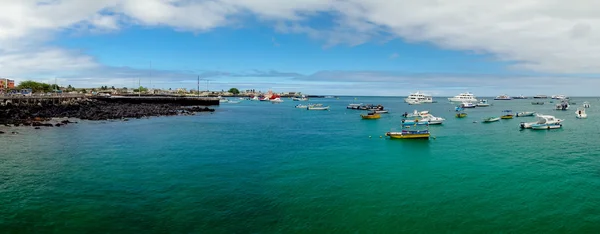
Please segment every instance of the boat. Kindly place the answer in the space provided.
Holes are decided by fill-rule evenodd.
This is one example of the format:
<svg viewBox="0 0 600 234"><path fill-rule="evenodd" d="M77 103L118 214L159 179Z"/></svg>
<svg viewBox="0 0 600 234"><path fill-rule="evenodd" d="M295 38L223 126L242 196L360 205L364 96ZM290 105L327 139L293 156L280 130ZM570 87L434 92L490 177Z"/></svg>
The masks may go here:
<svg viewBox="0 0 600 234"><path fill-rule="evenodd" d="M500 117L487 117L489 118L484 118L482 122L485 123L495 122L500 120Z"/></svg>
<svg viewBox="0 0 600 234"><path fill-rule="evenodd" d="M363 104L361 103L357 104L350 104L345 108L349 109L353 109L357 110L361 108L362 105L363 107Z"/></svg>
<svg viewBox="0 0 600 234"><path fill-rule="evenodd" d="M569 99L567 96L563 95L554 95L553 94L552 99L560 100L564 100Z"/></svg>
<svg viewBox="0 0 600 234"><path fill-rule="evenodd" d="M410 104L413 103L419 103L417 104L426 103L433 103L433 100L431 95L429 95L422 93L419 91L415 92L417 93L411 93L408 97L404 99L405 102Z"/></svg>
<svg viewBox="0 0 600 234"><path fill-rule="evenodd" d="M521 95L517 96L514 96L511 98L516 99L529 99L525 96Z"/></svg>
<svg viewBox="0 0 600 234"><path fill-rule="evenodd" d="M582 108L577 108L579 109L575 112L576 114L576 118L583 119L587 118L587 114L586 113L585 108L581 107Z"/></svg>
<svg viewBox="0 0 600 234"><path fill-rule="evenodd" d="M546 99L549 98L545 95L536 95L532 98L537 99Z"/></svg>
<svg viewBox="0 0 600 234"><path fill-rule="evenodd" d="M546 123L544 124L535 124L531 125L531 129L538 130L542 130L557 129L562 127L562 123Z"/></svg>
<svg viewBox="0 0 600 234"><path fill-rule="evenodd" d="M228 103L229 101L229 99L224 98L220 96L217 98L219 99L219 103Z"/></svg>
<svg viewBox="0 0 600 234"><path fill-rule="evenodd" d="M475 102L477 101L476 97L472 94L468 92L465 93L461 93L458 95L447 99L451 102L465 102L463 101L470 102Z"/></svg>
<svg viewBox="0 0 600 234"><path fill-rule="evenodd" d="M430 133L428 128L429 124L428 122L402 122L402 130L393 132L393 131L388 132L384 134L392 139L429 139Z"/></svg>
<svg viewBox="0 0 600 234"><path fill-rule="evenodd" d="M302 109L306 109L310 106L308 105L299 104L294 107L296 108Z"/></svg>
<svg viewBox="0 0 600 234"><path fill-rule="evenodd" d="M461 113L457 113L455 116L458 118L463 118L467 117L467 113L463 112L459 112Z"/></svg>
<svg viewBox="0 0 600 234"><path fill-rule="evenodd" d="M516 117L523 117L534 116L535 114L535 112L520 112L516 114Z"/></svg>
<svg viewBox="0 0 600 234"><path fill-rule="evenodd" d="M557 119L556 117L549 115L543 115L537 114L536 117L538 118L536 122L528 122L530 123L522 122L520 124L520 128L524 129L531 128L532 128L533 125L540 124L551 124L562 123L563 120L561 119Z"/></svg>
<svg viewBox="0 0 600 234"><path fill-rule="evenodd" d="M476 105L470 102L462 102L460 106L462 107L460 108L475 108L476 106Z"/></svg>
<svg viewBox="0 0 600 234"><path fill-rule="evenodd" d="M429 111L420 111L414 110L412 114L410 114L406 112L402 115L405 118L419 118L429 114Z"/></svg>
<svg viewBox="0 0 600 234"><path fill-rule="evenodd" d="M501 96L497 96L494 100L512 100L512 98L510 96L506 95L499 95Z"/></svg>
<svg viewBox="0 0 600 234"><path fill-rule="evenodd" d="M386 110L374 110L374 112L380 114L385 114L389 112Z"/></svg>
<svg viewBox="0 0 600 234"><path fill-rule="evenodd" d="M422 103L418 100L409 100L404 102L408 103L410 105L418 105Z"/></svg>
<svg viewBox="0 0 600 234"><path fill-rule="evenodd" d="M309 105L307 108L307 110L329 110L329 106L324 106L321 104L317 104L313 105Z"/></svg>
<svg viewBox="0 0 600 234"><path fill-rule="evenodd" d="M233 104L237 104L241 102L242 101L237 100L239 101L230 100L226 103Z"/></svg>
<svg viewBox="0 0 600 234"><path fill-rule="evenodd" d="M511 110L504 110L503 112L504 114L499 118L504 119L512 119L514 115L513 114Z"/></svg>
<svg viewBox="0 0 600 234"><path fill-rule="evenodd" d="M280 98L278 97L276 98L268 100L272 103L280 103L285 102Z"/></svg>
<svg viewBox="0 0 600 234"><path fill-rule="evenodd" d="M293 96L292 101L308 101L309 99L303 96L301 97L294 97Z"/></svg>
<svg viewBox="0 0 600 234"><path fill-rule="evenodd" d="M586 101L582 103L584 104L582 105L584 109L585 108L590 108L590 103Z"/></svg>
<svg viewBox="0 0 600 234"><path fill-rule="evenodd" d="M535 105L544 105L544 102L533 102L530 104Z"/></svg>
<svg viewBox="0 0 600 234"><path fill-rule="evenodd" d="M258 96L254 96L248 100L255 101L259 101L260 100Z"/></svg>
<svg viewBox="0 0 600 234"><path fill-rule="evenodd" d="M478 107L488 107L491 105L489 104L487 99L482 99L475 105Z"/></svg>
<svg viewBox="0 0 600 234"><path fill-rule="evenodd" d="M362 114L360 115L362 119L378 119L382 116L381 115L375 112L370 112L365 115Z"/></svg>
<svg viewBox="0 0 600 234"><path fill-rule="evenodd" d="M558 103L555 105L555 109L558 110L568 110L569 106L569 103L565 101L560 102L562 103Z"/></svg>
<svg viewBox="0 0 600 234"><path fill-rule="evenodd" d="M423 121L427 122L431 125L439 125L444 123L445 119L440 117L436 117L430 114L425 114L427 115L423 115L421 121Z"/></svg>

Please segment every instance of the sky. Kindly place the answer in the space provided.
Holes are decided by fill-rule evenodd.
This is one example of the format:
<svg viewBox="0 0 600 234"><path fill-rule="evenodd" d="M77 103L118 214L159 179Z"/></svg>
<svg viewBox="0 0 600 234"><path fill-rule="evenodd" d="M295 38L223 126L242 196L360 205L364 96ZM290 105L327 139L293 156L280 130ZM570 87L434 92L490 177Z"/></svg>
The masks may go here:
<svg viewBox="0 0 600 234"><path fill-rule="evenodd" d="M566 1L550 0L330 0L120 0L0 0L0 76L18 81L33 80L87 88L103 86L127 87L176 88L196 89L200 78L200 90L252 89L327 95L405 96L419 90L437 96L450 96L469 91L481 96L510 95L563 94L571 96L598 96L600 83L600 1L584 0Z"/></svg>

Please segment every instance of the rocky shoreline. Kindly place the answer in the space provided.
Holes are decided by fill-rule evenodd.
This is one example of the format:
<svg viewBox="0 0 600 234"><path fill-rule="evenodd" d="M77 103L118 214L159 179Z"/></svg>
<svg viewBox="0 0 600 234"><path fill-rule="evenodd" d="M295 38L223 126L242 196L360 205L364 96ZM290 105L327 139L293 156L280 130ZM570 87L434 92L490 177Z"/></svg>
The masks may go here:
<svg viewBox="0 0 600 234"><path fill-rule="evenodd" d="M61 118L90 120L94 121L101 120L121 119L126 120L129 118L142 118L154 116L163 116L192 115L198 112L213 112L216 110L206 107L186 107L176 104L156 104L144 103L138 104L110 102L99 100L84 99L68 103L57 104L47 103L41 103L25 105L16 105L8 104L0 107L0 125L11 126L32 126L36 128L43 127L47 127L60 126L74 122L67 120L63 120L53 124L48 122L54 118Z"/></svg>

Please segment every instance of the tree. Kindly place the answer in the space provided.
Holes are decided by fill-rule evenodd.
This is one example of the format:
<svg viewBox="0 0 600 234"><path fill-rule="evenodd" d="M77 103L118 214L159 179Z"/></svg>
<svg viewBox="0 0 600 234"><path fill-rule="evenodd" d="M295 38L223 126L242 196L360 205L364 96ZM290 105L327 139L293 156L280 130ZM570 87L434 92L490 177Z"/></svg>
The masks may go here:
<svg viewBox="0 0 600 234"><path fill-rule="evenodd" d="M236 88L232 88L227 91L235 95L239 94L241 92Z"/></svg>
<svg viewBox="0 0 600 234"><path fill-rule="evenodd" d="M115 87L113 86L110 87L112 88L110 89L115 90Z"/></svg>
<svg viewBox="0 0 600 234"><path fill-rule="evenodd" d="M18 86L16 87L19 89L31 89L33 93L34 92L49 92L51 89L50 85L45 83L37 82L29 80L21 82L20 82Z"/></svg>
<svg viewBox="0 0 600 234"><path fill-rule="evenodd" d="M82 89L81 92L83 93L87 93L87 90L86 89Z"/></svg>

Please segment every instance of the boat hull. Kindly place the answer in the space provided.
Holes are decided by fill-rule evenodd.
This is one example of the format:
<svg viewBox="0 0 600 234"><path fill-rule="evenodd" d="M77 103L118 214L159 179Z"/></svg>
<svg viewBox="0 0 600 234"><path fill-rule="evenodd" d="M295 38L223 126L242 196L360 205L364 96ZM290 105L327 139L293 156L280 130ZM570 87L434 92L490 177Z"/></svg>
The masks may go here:
<svg viewBox="0 0 600 234"><path fill-rule="evenodd" d="M505 115L500 117L502 119L512 119L513 117L513 115Z"/></svg>
<svg viewBox="0 0 600 234"><path fill-rule="evenodd" d="M387 136L393 139L429 139L430 135L430 133L414 133L396 132L387 132L386 135Z"/></svg>
<svg viewBox="0 0 600 234"><path fill-rule="evenodd" d="M535 124L531 125L531 129L536 130L543 130L558 129L562 127L562 124L558 123L556 124Z"/></svg>
<svg viewBox="0 0 600 234"><path fill-rule="evenodd" d="M378 119L382 116L379 114L374 114L372 115L361 115L361 118L364 119L370 120L373 119Z"/></svg>
<svg viewBox="0 0 600 234"><path fill-rule="evenodd" d="M520 112L522 113L518 113L517 112L516 117L525 117L534 116L535 114L535 112Z"/></svg>
<svg viewBox="0 0 600 234"><path fill-rule="evenodd" d="M459 118L464 118L468 115L464 113L462 114L456 114L456 117Z"/></svg>
<svg viewBox="0 0 600 234"><path fill-rule="evenodd" d="M500 118L487 118L489 119L485 119L481 122L485 123L489 123L496 122L500 120Z"/></svg>
<svg viewBox="0 0 600 234"><path fill-rule="evenodd" d="M321 111L325 110L329 110L329 107L308 107L307 110L321 110Z"/></svg>

